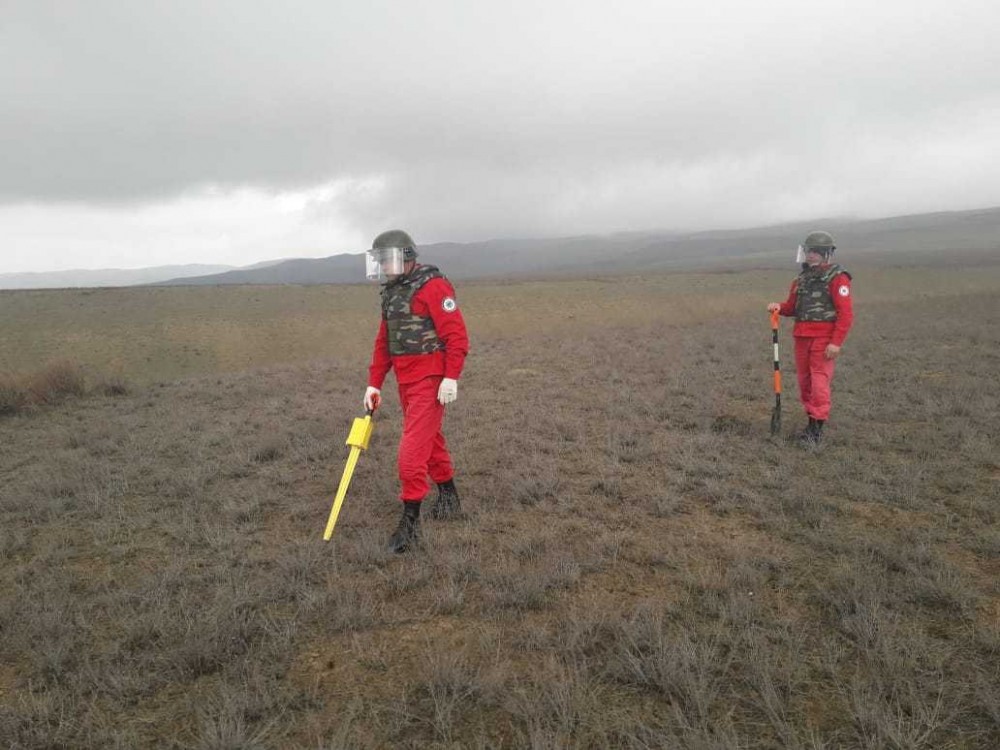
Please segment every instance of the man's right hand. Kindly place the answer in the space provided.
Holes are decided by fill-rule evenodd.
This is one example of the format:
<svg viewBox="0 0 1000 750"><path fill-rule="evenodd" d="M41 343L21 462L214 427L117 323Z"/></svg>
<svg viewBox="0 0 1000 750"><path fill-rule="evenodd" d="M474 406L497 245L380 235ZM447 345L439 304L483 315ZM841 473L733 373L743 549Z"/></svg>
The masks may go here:
<svg viewBox="0 0 1000 750"><path fill-rule="evenodd" d="M773 302L768 304L767 309L770 312L779 311L781 307L781 303Z"/></svg>
<svg viewBox="0 0 1000 750"><path fill-rule="evenodd" d="M368 386L366 390L363 402L364 408L368 411L374 411L379 398L380 398L380 389Z"/></svg>

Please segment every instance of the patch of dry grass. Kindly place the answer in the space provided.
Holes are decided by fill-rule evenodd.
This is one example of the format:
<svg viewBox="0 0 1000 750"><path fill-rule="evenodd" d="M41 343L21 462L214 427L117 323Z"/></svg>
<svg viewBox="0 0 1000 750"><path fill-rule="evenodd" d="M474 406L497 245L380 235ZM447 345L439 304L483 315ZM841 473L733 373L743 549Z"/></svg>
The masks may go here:
<svg viewBox="0 0 1000 750"><path fill-rule="evenodd" d="M35 372L22 376L8 375L0 376L0 416L16 414L26 409L42 405L59 403L68 398L81 396L86 392L85 377L82 368L76 363L65 360L54 362Z"/></svg>
<svg viewBox="0 0 1000 750"><path fill-rule="evenodd" d="M88 387L85 369L78 362L67 360L57 360L36 371L21 375L0 373L0 417L11 416L43 406L60 404L68 399L81 397L91 392L106 396L125 396L129 391L128 381L123 375L99 376L92 387Z"/></svg>

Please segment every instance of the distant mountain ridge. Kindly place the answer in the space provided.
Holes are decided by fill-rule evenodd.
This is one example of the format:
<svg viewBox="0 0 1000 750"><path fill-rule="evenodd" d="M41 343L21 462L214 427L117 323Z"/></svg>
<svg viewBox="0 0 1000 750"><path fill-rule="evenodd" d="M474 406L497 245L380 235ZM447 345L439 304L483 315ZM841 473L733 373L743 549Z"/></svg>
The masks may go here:
<svg viewBox="0 0 1000 750"><path fill-rule="evenodd" d="M792 264L797 243L809 231L820 228L832 231L840 249L840 258L849 265L854 260L875 263L944 265L956 262L970 263L1000 258L1000 207L984 209L930 213L865 220L829 218L742 229L693 232L642 231L552 238L497 239L468 243L438 243L419 246L422 261L441 266L452 279L522 278L535 276L637 273L648 271L733 268L786 268ZM76 271L34 274L0 274L0 288L15 289L94 286L266 284L329 284L364 282L364 254L342 254L321 258L297 258L268 261L244 267L200 265L172 266L130 270Z"/></svg>
<svg viewBox="0 0 1000 750"><path fill-rule="evenodd" d="M151 284L167 280L210 275L237 268L233 266L213 264L185 264L132 269L69 270L54 272L38 272L0 273L0 289L74 288L79 287L123 286Z"/></svg>
<svg viewBox="0 0 1000 750"><path fill-rule="evenodd" d="M645 271L732 268L784 268L793 264L796 245L812 229L823 228L833 232L844 262L947 264L958 261L971 262L1000 257L1000 207L967 211L943 212L866 220L820 219L754 228L686 233L639 232L540 239L500 239L469 243L439 243L419 246L422 261L441 266L451 278L461 279L603 273L640 273ZM291 259L265 268L236 270L201 277L170 280L165 284L320 284L359 283L364 281L363 253L315 259Z"/></svg>

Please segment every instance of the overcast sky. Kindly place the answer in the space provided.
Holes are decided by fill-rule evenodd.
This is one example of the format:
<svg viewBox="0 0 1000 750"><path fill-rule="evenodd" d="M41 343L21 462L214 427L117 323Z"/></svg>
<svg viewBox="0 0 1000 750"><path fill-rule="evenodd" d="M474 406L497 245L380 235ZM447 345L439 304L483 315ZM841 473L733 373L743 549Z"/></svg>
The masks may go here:
<svg viewBox="0 0 1000 750"><path fill-rule="evenodd" d="M384 228L406 228L419 243L639 230L738 227L823 216L876 216L1000 205L1000 4L994 0L811 2L803 0L566 1L522 0L324 1L173 0L169 2L0 0L0 273L204 262L242 265L276 257L316 257L363 249Z"/></svg>

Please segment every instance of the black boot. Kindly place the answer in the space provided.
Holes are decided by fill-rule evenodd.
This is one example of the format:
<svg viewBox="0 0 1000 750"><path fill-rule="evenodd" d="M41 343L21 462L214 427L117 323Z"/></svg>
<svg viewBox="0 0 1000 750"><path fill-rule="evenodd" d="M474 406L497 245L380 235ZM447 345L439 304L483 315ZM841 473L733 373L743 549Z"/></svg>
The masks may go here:
<svg viewBox="0 0 1000 750"><path fill-rule="evenodd" d="M798 437L798 443L804 447L811 447L817 443L817 425L818 421L815 418L809 417L808 425L801 431Z"/></svg>
<svg viewBox="0 0 1000 750"><path fill-rule="evenodd" d="M445 482L438 484L438 495L433 505L431 512L432 518L438 520L446 520L455 518L459 516L461 509L459 496L453 479L450 479Z"/></svg>
<svg viewBox="0 0 1000 750"><path fill-rule="evenodd" d="M821 442L823 429L825 424L825 420L815 420L815 424L813 432L813 442L814 446L818 446Z"/></svg>
<svg viewBox="0 0 1000 750"><path fill-rule="evenodd" d="M388 546L390 552L401 553L408 551L419 544L419 518L421 502L417 501L405 501L402 515L396 530L390 538Z"/></svg>

